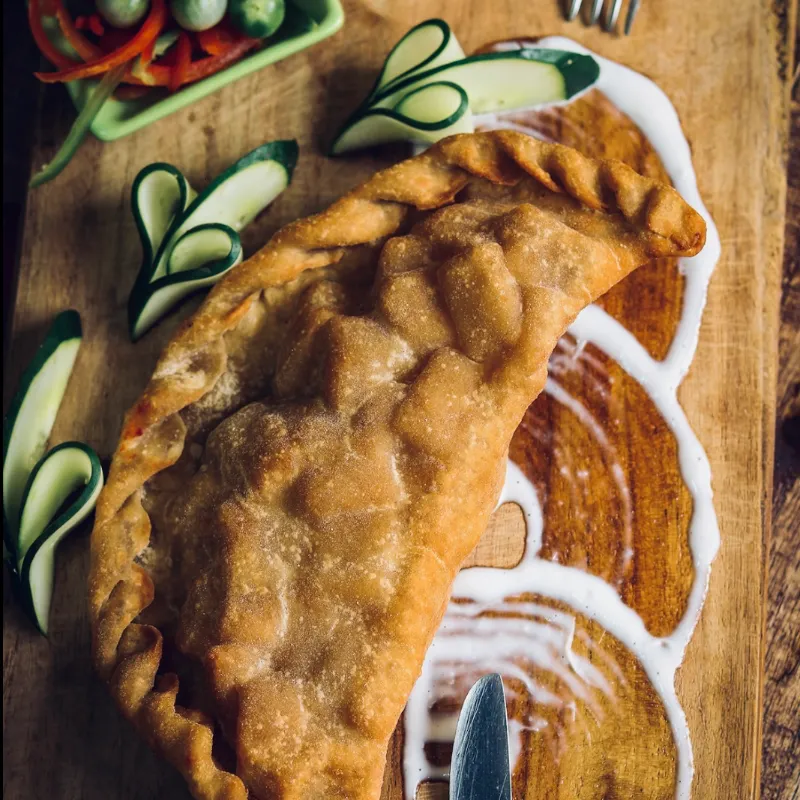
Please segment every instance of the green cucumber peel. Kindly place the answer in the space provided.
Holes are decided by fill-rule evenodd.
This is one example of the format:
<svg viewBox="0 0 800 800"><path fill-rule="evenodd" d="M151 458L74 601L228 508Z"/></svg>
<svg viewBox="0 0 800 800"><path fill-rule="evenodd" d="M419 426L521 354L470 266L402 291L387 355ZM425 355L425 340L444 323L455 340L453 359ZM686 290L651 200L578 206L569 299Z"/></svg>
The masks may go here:
<svg viewBox="0 0 800 800"><path fill-rule="evenodd" d="M410 30L390 52L375 84L366 99L342 126L329 151L333 156L357 148L391 141L406 140L431 143L454 133L474 131L473 114L479 114L534 107L568 100L595 83L599 75L599 65L591 56L545 48L526 47L465 57L449 27L440 20L429 20ZM468 99L467 107L462 110L463 119L454 119L450 106L440 109L438 103L417 103L417 110L423 112L423 118L408 113L407 100L428 87L456 84Z"/></svg>
<svg viewBox="0 0 800 800"><path fill-rule="evenodd" d="M129 298L128 313L131 339L135 341L182 299L195 291L210 286L236 263L228 263L236 253L241 261L241 246L237 233L248 224L289 185L298 156L297 142L293 140L279 140L262 145L244 156L222 173L200 194L196 195L178 168L162 162L145 167L137 176L132 189L132 208L143 250L142 265ZM196 271L202 267L197 262L188 270L176 266L172 253L189 233L208 226L220 225L235 236L227 256L216 254L202 275ZM177 282L193 282L186 292L178 291ZM160 293L158 301L152 303L155 293ZM164 304L171 297L171 305Z"/></svg>
<svg viewBox="0 0 800 800"><path fill-rule="evenodd" d="M56 316L43 342L22 375L19 388L10 405L3 427L3 559L9 571L12 588L39 631L46 635L55 567L55 552L58 542L91 513L103 484L102 468L95 452L83 443L68 442L44 452L73 369L82 338L80 317L76 311L68 310Z"/></svg>

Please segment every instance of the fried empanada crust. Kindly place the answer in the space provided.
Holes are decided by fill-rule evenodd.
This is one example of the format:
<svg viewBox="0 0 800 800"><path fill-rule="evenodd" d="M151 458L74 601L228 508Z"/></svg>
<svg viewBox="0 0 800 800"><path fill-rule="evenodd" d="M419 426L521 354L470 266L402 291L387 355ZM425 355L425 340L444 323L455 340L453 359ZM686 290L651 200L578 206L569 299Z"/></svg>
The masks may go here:
<svg viewBox="0 0 800 800"><path fill-rule="evenodd" d="M705 223L672 188L642 177L620 163L591 161L571 149L505 131L452 137L376 176L316 216L291 224L221 282L169 343L144 394L129 413L96 514L89 588L96 667L124 712L147 739L183 772L196 798L357 799L379 797L387 746L441 617L456 573L479 539L498 500L510 438L525 411L544 386L548 356L577 313L640 265L657 256L693 255L704 245Z"/></svg>

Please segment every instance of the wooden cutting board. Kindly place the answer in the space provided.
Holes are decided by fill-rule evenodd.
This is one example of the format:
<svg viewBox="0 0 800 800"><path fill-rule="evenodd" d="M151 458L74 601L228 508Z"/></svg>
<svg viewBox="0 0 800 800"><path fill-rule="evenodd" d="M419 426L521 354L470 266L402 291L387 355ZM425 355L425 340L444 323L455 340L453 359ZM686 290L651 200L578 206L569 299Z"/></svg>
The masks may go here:
<svg viewBox="0 0 800 800"><path fill-rule="evenodd" d="M284 223L324 207L346 189L401 155L399 150L334 162L319 154L339 123L366 93L387 50L411 25L434 14L447 20L468 52L493 39L561 33L653 77L673 100L692 146L702 195L721 232L723 255L712 281L697 356L680 393L682 404L710 459L723 544L713 572L708 600L677 683L693 736L696 766L694 798L753 798L758 796L763 645L765 543L768 536L773 444L775 360L785 184L784 162L788 51L794 38L788 4L765 0L645 1L631 38L617 38L562 21L556 2L368 1L347 3L345 30L318 47L265 70L129 138L108 145L89 140L64 175L28 196L11 358L6 371L5 401L53 315L67 306L81 310L85 342L54 432L53 444L68 438L87 441L105 458L113 451L124 411L137 396L180 315L170 318L133 347L126 334L125 303L139 260L139 247L127 199L135 172L152 160L176 163L198 187L250 148L272 138L297 137L302 154L292 187L247 232L244 243L251 251ZM180 777L155 758L121 718L91 672L84 588L88 565L88 536L78 534L61 546L50 642L33 633L4 591L4 796L15 800L188 797ZM47 89L40 101L33 148L34 168L48 160L70 121L60 89Z"/></svg>

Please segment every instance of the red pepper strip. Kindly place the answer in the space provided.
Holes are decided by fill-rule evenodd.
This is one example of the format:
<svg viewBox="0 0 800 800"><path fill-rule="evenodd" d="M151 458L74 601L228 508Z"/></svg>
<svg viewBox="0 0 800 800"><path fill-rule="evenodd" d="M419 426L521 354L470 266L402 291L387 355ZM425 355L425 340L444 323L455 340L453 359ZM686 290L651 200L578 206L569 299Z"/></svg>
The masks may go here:
<svg viewBox="0 0 800 800"><path fill-rule="evenodd" d="M138 56L158 35L165 25L168 15L164 0L152 0L150 13L136 35L124 46L111 53L82 65L52 73L35 73L41 81L48 83L63 82L95 76L103 73Z"/></svg>
<svg viewBox="0 0 800 800"><path fill-rule="evenodd" d="M199 32L196 35L201 48L210 55L216 56L224 54L230 47L240 42L245 38L237 31L230 26L225 24L225 19L213 27Z"/></svg>
<svg viewBox="0 0 800 800"><path fill-rule="evenodd" d="M91 14L88 19L88 27L93 34L98 37L102 37L105 31L104 26L100 17L98 14Z"/></svg>
<svg viewBox="0 0 800 800"><path fill-rule="evenodd" d="M103 51L81 34L76 23L75 24L64 6L63 0L54 0L55 10L55 14L62 32L69 43L85 62L90 62L103 56Z"/></svg>
<svg viewBox="0 0 800 800"><path fill-rule="evenodd" d="M74 23L63 5L63 0L51 0L56 6L56 15L63 34L71 45L85 61L95 60L126 45L133 38L130 32L109 27L101 38L98 46L82 35L77 28L77 19ZM141 96L142 91L126 93L121 88L116 91L114 96L120 99L130 99ZM130 68L122 83L135 85L128 88L137 88L141 87L141 82L132 76ZM152 54L155 48L156 38L142 52L142 59L148 58L152 61Z"/></svg>
<svg viewBox="0 0 800 800"><path fill-rule="evenodd" d="M28 20L32 35L42 55L55 66L62 70L76 66L76 62L63 54L50 41L44 29L42 22L42 8L39 0L28 0Z"/></svg>
<svg viewBox="0 0 800 800"><path fill-rule="evenodd" d="M176 62L171 71L169 85L170 91L175 92L185 81L192 62L192 45L187 31L181 31L176 44Z"/></svg>
<svg viewBox="0 0 800 800"><path fill-rule="evenodd" d="M184 83L192 83L217 72L240 58L248 51L261 44L261 40L257 39L246 38L234 45L226 52L218 56L211 56L194 61L190 65ZM157 63L141 70L135 68L134 76L140 78L144 84L154 86L169 86L171 69Z"/></svg>

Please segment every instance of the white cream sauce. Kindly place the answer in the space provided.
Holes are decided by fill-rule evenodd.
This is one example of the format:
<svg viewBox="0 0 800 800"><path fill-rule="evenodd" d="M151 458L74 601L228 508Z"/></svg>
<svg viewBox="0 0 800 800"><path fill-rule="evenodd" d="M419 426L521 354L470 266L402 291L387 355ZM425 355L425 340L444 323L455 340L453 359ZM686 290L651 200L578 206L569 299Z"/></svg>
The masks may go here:
<svg viewBox="0 0 800 800"><path fill-rule="evenodd" d="M576 568L537 558L542 541L543 519L535 489L519 468L510 461L500 503L515 502L523 509L527 527L526 550L520 563L513 569L477 567L463 570L456 578L452 600L428 654L405 711L404 787L407 799L412 799L421 780L447 777L447 769L430 764L424 752L425 742L452 742L457 715L433 713L430 708L443 697L462 699L467 687L482 674L497 671L505 677L507 695L521 684L539 707L566 701L534 682L522 662L557 674L575 698L591 704L593 690L613 697L614 689L603 671L572 651L577 621L569 614L549 607L508 599L528 592L561 602L604 627L636 656L663 703L678 752L676 798L684 800L690 796L694 760L685 716L675 691L674 679L704 603L712 563L719 546L719 533L712 497L710 464L677 399L677 390L691 363L696 349L709 280L720 254L720 238L699 194L689 148L674 107L659 86L635 71L595 55L602 69L596 86L642 130L660 157L678 192L705 218L708 228L705 250L680 264L685 280L682 316L665 360L655 361L632 333L596 305L585 309L570 328L580 351L585 343L591 343L617 362L642 386L662 415L677 440L680 472L694 502L689 534L695 577L683 618L671 635L661 638L650 634L638 614L624 603L614 588L602 579ZM545 392L577 414L599 443L604 434L578 400L570 396L557 381L557 369L552 370ZM513 764L522 751L524 732L537 733L547 722L533 714L527 718L510 720L510 749ZM542 46L585 53L589 51L569 39L550 37L538 42ZM624 502L631 503L624 474L614 474ZM509 127L501 119L476 119L482 127ZM611 663L616 681L625 681L620 669ZM625 547L631 542L631 531L625 531ZM488 609L502 616L482 616Z"/></svg>

